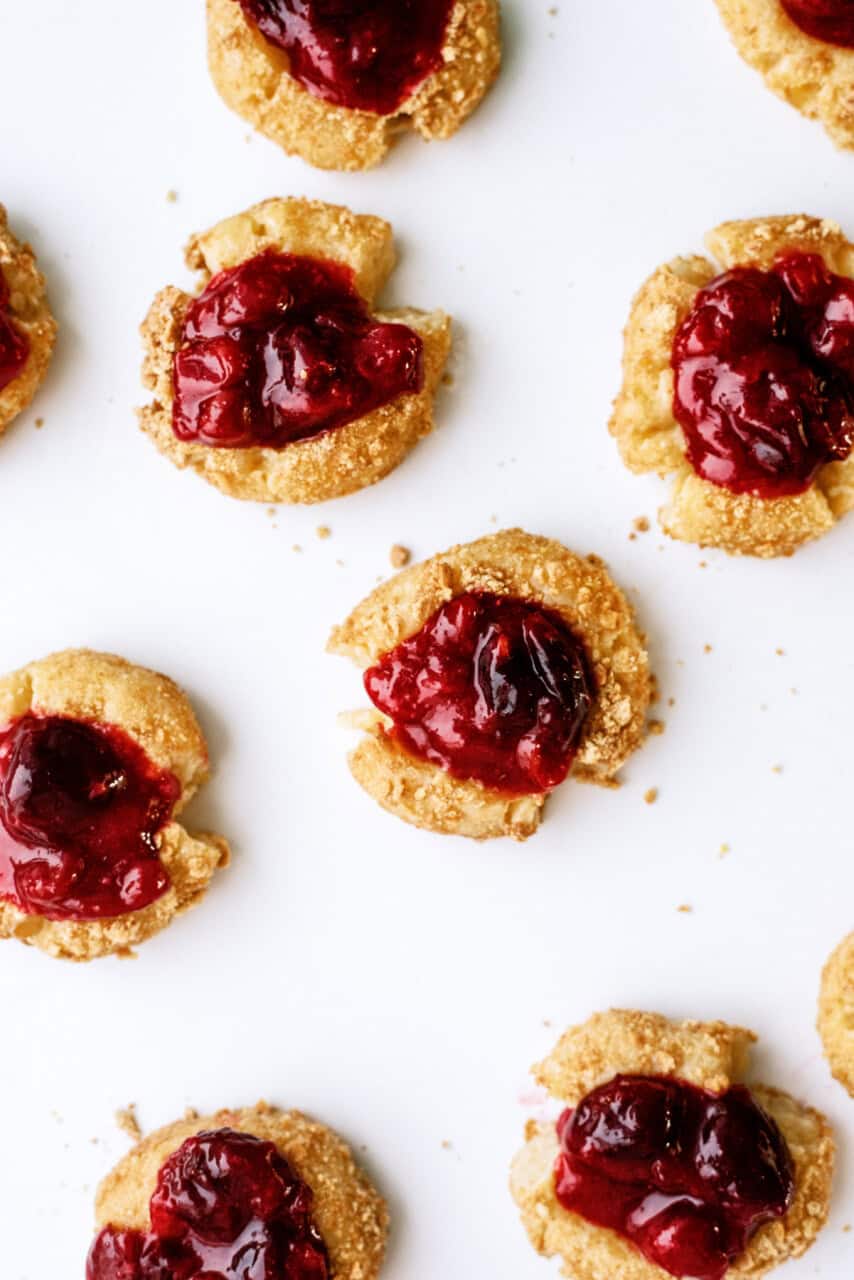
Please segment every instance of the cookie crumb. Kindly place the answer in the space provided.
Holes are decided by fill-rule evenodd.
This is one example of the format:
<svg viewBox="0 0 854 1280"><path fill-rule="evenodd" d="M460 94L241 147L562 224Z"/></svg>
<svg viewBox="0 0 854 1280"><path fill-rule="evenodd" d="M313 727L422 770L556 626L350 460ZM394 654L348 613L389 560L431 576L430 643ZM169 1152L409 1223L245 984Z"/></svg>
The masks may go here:
<svg viewBox="0 0 854 1280"><path fill-rule="evenodd" d="M178 194L176 190L170 189L166 194L166 201L172 204L176 203L178 199Z"/></svg>
<svg viewBox="0 0 854 1280"><path fill-rule="evenodd" d="M646 804L650 805L654 804L658 800L659 794L658 788L649 788L644 795L644 800Z"/></svg>
<svg viewBox="0 0 854 1280"><path fill-rule="evenodd" d="M452 388L454 385L454 376L449 372L445 372L441 379L441 384L447 388Z"/></svg>
<svg viewBox="0 0 854 1280"><path fill-rule="evenodd" d="M126 1108L117 1110L114 1117L118 1128L135 1142L139 1142L143 1135L136 1116L135 1104L129 1104Z"/></svg>
<svg viewBox="0 0 854 1280"><path fill-rule="evenodd" d="M727 843L721 843L719 851L719 857L724 858L729 854L731 850L731 846Z"/></svg>
<svg viewBox="0 0 854 1280"><path fill-rule="evenodd" d="M441 1145L442 1149L447 1150L453 1150L453 1145L451 1141L446 1139L447 1140L442 1140Z"/></svg>
<svg viewBox="0 0 854 1280"><path fill-rule="evenodd" d="M666 727L665 722L658 719L651 719L648 723L648 731L651 736L660 736L664 734Z"/></svg>
<svg viewBox="0 0 854 1280"><path fill-rule="evenodd" d="M709 654L713 652L713 646L710 644L705 644L703 650L705 654Z"/></svg>
<svg viewBox="0 0 854 1280"><path fill-rule="evenodd" d="M649 531L650 527L650 522L648 518L644 516L638 516L633 522L633 529L635 533L645 533Z"/></svg>
<svg viewBox="0 0 854 1280"><path fill-rule="evenodd" d="M775 652L777 656L785 656L785 650L781 648L776 648Z"/></svg>
<svg viewBox="0 0 854 1280"><path fill-rule="evenodd" d="M779 774L778 775L783 773L783 766L779 764L772 766L771 772L775 774Z"/></svg>
<svg viewBox="0 0 854 1280"><path fill-rule="evenodd" d="M293 544L292 549L293 553L301 553L303 549L300 544Z"/></svg>
<svg viewBox="0 0 854 1280"><path fill-rule="evenodd" d="M330 527L326 525L319 525L316 530L316 536L321 540L326 540L330 538L332 534L332 531Z"/></svg>
<svg viewBox="0 0 854 1280"><path fill-rule="evenodd" d="M44 425L44 418L40 417L37 417L34 424L36 429L42 429Z"/></svg>
<svg viewBox="0 0 854 1280"><path fill-rule="evenodd" d="M269 518L274 518L277 513L277 508L271 506L266 509L266 513Z"/></svg>
<svg viewBox="0 0 854 1280"><path fill-rule="evenodd" d="M393 568L398 569L402 568L409 564L411 557L411 553L409 549L400 544L394 544L390 550L389 556L390 562Z"/></svg>
<svg viewBox="0 0 854 1280"><path fill-rule="evenodd" d="M693 907L689 904L682 904L677 907L678 913L687 914L693 913Z"/></svg>

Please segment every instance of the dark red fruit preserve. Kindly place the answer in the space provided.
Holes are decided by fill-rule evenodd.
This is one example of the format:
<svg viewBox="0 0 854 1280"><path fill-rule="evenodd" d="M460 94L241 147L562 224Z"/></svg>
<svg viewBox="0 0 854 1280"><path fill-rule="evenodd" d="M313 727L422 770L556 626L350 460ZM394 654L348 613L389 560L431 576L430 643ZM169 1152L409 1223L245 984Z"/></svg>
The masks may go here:
<svg viewBox="0 0 854 1280"><path fill-rule="evenodd" d="M150 1204L151 1230L146 1233L107 1226L94 1241L87 1260L86 1280L224 1280L329 1280L327 1252L312 1220L313 1195L271 1143L226 1128L190 1137L162 1166Z"/></svg>
<svg viewBox="0 0 854 1280"><path fill-rule="evenodd" d="M352 421L404 395L422 390L424 380L422 340L405 325L374 322L354 286L352 271L337 263L269 251L217 275L187 310L181 344L174 358L173 431L180 440L233 448L260 446L280 449Z"/></svg>
<svg viewBox="0 0 854 1280"><path fill-rule="evenodd" d="M59 717L26 714L0 732L0 896L26 912L57 920L93 920L113 917L141 909L159 898L169 886L169 877L159 858L155 836L169 821L181 788L176 777L156 767L139 745L118 727Z"/></svg>
<svg viewBox="0 0 854 1280"><path fill-rule="evenodd" d="M443 47L454 0L239 0L244 13L270 42L288 53L290 74L310 93L335 105L385 115L395 113L425 79L443 65Z"/></svg>
<svg viewBox="0 0 854 1280"><path fill-rule="evenodd" d="M28 338L16 328L12 321L9 311L10 294L9 287L0 268L0 392L21 373L29 355L30 347Z"/></svg>
<svg viewBox="0 0 854 1280"><path fill-rule="evenodd" d="M821 41L847 48L854 48L854 0L781 0L782 7L791 20L807 34Z"/></svg>
<svg viewBox="0 0 854 1280"><path fill-rule="evenodd" d="M795 253L780 256L770 271L739 267L719 277L699 292L692 309L676 333L672 357L675 380L674 414L684 431L690 464L701 477L732 492L770 499L805 493L822 464L847 458L854 447L854 280L832 274L818 255Z"/></svg>
<svg viewBox="0 0 854 1280"><path fill-rule="evenodd" d="M671 1078L621 1075L592 1092L557 1122L560 1153L555 1167L556 1195L562 1206L595 1224L613 1230L632 1242L647 1259L675 1276L701 1280L720 1280L744 1250L759 1225L785 1216L794 1196L794 1167L786 1142L774 1120L762 1109L746 1087L734 1086L720 1096Z"/></svg>
<svg viewBox="0 0 854 1280"><path fill-rule="evenodd" d="M520 794L540 793L552 789L566 778L577 750L582 730L595 696L595 684L583 646L558 614L533 602L485 593L468 593L441 607L415 635L400 644L365 674L365 687L374 704L394 721L391 735L407 750L438 765L457 778L478 780L493 789Z"/></svg>

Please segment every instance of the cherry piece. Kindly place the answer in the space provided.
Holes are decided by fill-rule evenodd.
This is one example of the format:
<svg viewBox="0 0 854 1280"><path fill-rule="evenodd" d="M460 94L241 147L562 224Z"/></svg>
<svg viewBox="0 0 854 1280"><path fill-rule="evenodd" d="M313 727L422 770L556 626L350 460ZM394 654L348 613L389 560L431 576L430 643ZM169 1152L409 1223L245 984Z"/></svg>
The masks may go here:
<svg viewBox="0 0 854 1280"><path fill-rule="evenodd" d="M485 593L467 593L442 606L415 635L398 645L365 674L365 687L374 704L395 722L390 734L409 752L435 763L459 779L475 779L496 790L524 794L539 793L555 787L567 777L596 691L585 649L558 614L533 602Z"/></svg>
<svg viewBox="0 0 854 1280"><path fill-rule="evenodd" d="M454 0L238 0L244 13L270 43L286 51L291 75L310 93L335 105L382 115L394 114L424 80L443 65L443 47Z"/></svg>
<svg viewBox="0 0 854 1280"><path fill-rule="evenodd" d="M30 351L30 343L26 335L18 330L13 323L9 312L10 290L0 267L0 391L10 384L22 371L27 361Z"/></svg>
<svg viewBox="0 0 854 1280"><path fill-rule="evenodd" d="M158 856L156 835L168 823L181 790L177 778L154 765L140 746L118 727L60 717L25 714L0 732L0 896L25 912L56 920L91 920L114 917L143 908L159 898L169 886L169 877Z"/></svg>
<svg viewBox="0 0 854 1280"><path fill-rule="evenodd" d="M325 1248L312 1219L313 1195L272 1143L225 1128L192 1136L162 1165L150 1204L151 1231L145 1233L106 1226L94 1240L87 1262L86 1280L224 1280L329 1280L329 1265Z"/></svg>
<svg viewBox="0 0 854 1280"><path fill-rule="evenodd" d="M823 42L847 48L854 48L854 0L781 0L782 7L791 20L807 34Z"/></svg>
<svg viewBox="0 0 854 1280"><path fill-rule="evenodd" d="M854 281L831 273L819 255L792 253L780 256L771 271L737 267L700 290L692 309L676 333L672 361L675 377L674 413L684 432L689 461L700 477L734 492L768 499L805 493L822 465L847 458L854 447Z"/></svg>
<svg viewBox="0 0 854 1280"><path fill-rule="evenodd" d="M422 339L411 329L400 324L374 322L355 288L351 269L337 263L269 251L216 275L187 311L180 346L174 358L173 429L177 439L230 448L261 446L279 449L352 421L405 394L420 392L424 383Z"/></svg>
<svg viewBox="0 0 854 1280"><path fill-rule="evenodd" d="M744 1086L733 1086L720 1096L668 1077L618 1076L585 1097L574 1110L566 1110L558 1122L560 1150L555 1169L556 1193L561 1206L630 1240L649 1260L675 1276L703 1280L721 1280L761 1224L785 1216L794 1196L794 1168L789 1150L777 1125Z"/></svg>

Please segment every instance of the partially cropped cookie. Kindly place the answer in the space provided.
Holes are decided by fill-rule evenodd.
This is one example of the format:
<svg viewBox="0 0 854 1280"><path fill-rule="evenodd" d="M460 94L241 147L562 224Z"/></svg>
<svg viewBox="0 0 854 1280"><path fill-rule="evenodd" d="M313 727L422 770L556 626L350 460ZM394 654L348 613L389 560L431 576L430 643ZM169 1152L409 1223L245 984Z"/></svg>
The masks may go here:
<svg viewBox="0 0 854 1280"><path fill-rule="evenodd" d="M665 1280L669 1275L692 1280L756 1280L789 1259L801 1256L812 1244L827 1219L834 1160L833 1136L824 1117L776 1088L742 1083L754 1034L723 1023L673 1022L657 1014L612 1010L567 1031L547 1059L534 1068L535 1078L564 1109L556 1122L528 1123L525 1145L513 1163L510 1186L532 1244L543 1256L561 1258L565 1275L575 1280Z"/></svg>
<svg viewBox="0 0 854 1280"><path fill-rule="evenodd" d="M829 960L823 972L820 996L818 1026L826 1054L835 1078L854 1096L854 932L839 945Z"/></svg>
<svg viewBox="0 0 854 1280"><path fill-rule="evenodd" d="M160 450L179 467L189 467L231 497L269 503L313 503L349 494L378 481L394 469L433 427L434 398L450 349L450 321L444 313L402 309L375 311L375 301L396 264L390 224L337 206L301 199L274 199L258 205L192 238L187 250L187 264L201 275L197 297L170 286L157 295L142 328L145 351L143 379L155 399L140 412L141 424Z"/></svg>
<svg viewBox="0 0 854 1280"><path fill-rule="evenodd" d="M800 215L725 223L706 237L713 260L705 257L678 258L655 271L636 296L626 329L622 387L610 425L625 463L632 471L674 476L672 500L660 513L662 527L673 538L740 554L767 557L790 555L802 545L827 533L854 504L854 248L835 223Z"/></svg>
<svg viewBox="0 0 854 1280"><path fill-rule="evenodd" d="M206 743L185 694L168 678L111 655L71 649L33 663L0 680L0 938L16 938L59 958L82 961L131 950L201 900L216 870L228 862L228 846L220 836L191 836L176 818L209 774Z"/></svg>
<svg viewBox="0 0 854 1280"><path fill-rule="evenodd" d="M457 131L481 101L498 74L501 58L499 0L375 0L357 5L336 6L308 0L207 0L209 65L215 85L225 102L238 114L284 149L323 169L362 170L379 164L400 134L412 128L427 140L447 139Z"/></svg>
<svg viewBox="0 0 854 1280"><path fill-rule="evenodd" d="M0 433L29 405L45 376L55 342L56 325L47 302L44 276L38 270L35 256L30 246L19 241L10 230L5 208L0 204Z"/></svg>
<svg viewBox="0 0 854 1280"><path fill-rule="evenodd" d="M284 1280L377 1280L385 1253L389 1219L385 1203L355 1162L346 1143L330 1129L297 1112L283 1112L260 1102L257 1107L179 1121L145 1138L118 1165L99 1187L96 1204L98 1233L88 1256L85 1280L142 1280L157 1276L186 1280L224 1275L248 1279L280 1277Z"/></svg>
<svg viewBox="0 0 854 1280"><path fill-rule="evenodd" d="M483 839L508 835L522 841L538 830L547 796L571 774L582 780L613 786L619 769L643 740L651 686L648 657L630 605L597 557L579 557L555 541L510 529L455 548L406 570L376 589L331 636L329 651L350 657L365 670L364 684L376 710L354 717L365 735L350 757L351 772L363 788L388 811L420 828Z"/></svg>
<svg viewBox="0 0 854 1280"><path fill-rule="evenodd" d="M741 56L763 75L769 88L810 118L819 120L839 147L854 148L854 10L849 0L716 0L723 20Z"/></svg>

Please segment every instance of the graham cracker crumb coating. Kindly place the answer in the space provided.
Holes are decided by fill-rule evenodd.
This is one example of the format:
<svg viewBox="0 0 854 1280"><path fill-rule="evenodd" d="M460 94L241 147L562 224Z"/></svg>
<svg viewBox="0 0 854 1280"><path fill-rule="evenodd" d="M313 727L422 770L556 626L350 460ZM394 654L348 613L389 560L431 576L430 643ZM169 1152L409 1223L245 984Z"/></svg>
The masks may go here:
<svg viewBox="0 0 854 1280"><path fill-rule="evenodd" d="M170 286L157 295L141 328L144 346L143 383L155 395L153 401L139 412L140 424L161 452L180 468L189 468L230 497L265 503L315 503L350 494L379 481L400 464L419 440L433 429L433 402L451 346L451 321L442 311L428 313L404 308L374 313L377 320L406 324L420 335L424 344L425 384L419 393L400 396L359 419L284 448L223 448L178 440L172 429L173 359L179 347L184 319L193 297ZM185 255L189 266L200 273L200 292L214 275L268 250L334 260L353 270L355 286L370 308L394 268L395 256L391 227L384 221L321 202L299 199L267 200L191 238Z"/></svg>
<svg viewBox="0 0 854 1280"><path fill-rule="evenodd" d="M450 138L476 108L498 75L501 61L500 20L498 0L456 0L445 39L443 66L425 80L395 114L388 116L337 106L314 96L289 74L288 54L267 41L247 19L236 0L207 0L208 54L209 69L218 92L229 107L288 154L298 155L317 168L352 171L368 169L378 165L401 134L412 128L428 141Z"/></svg>
<svg viewBox="0 0 854 1280"><path fill-rule="evenodd" d="M215 871L229 862L229 847L222 837L207 833L192 836L175 820L209 775L207 745L185 694L167 677L131 664L117 656L85 650L66 650L30 664L0 680L0 727L29 712L67 717L117 726L136 741L156 766L172 772L182 786L172 819L158 836L160 859L170 875L170 886L160 898L138 912L96 921L49 920L23 912L11 903L0 901L0 938L16 938L55 957L84 962L112 954L126 954L134 946L160 931L203 898Z"/></svg>
<svg viewBox="0 0 854 1280"><path fill-rule="evenodd" d="M7 310L16 329L26 335L30 345L28 358L19 375L0 391L0 434L30 404L45 376L54 347L57 327L47 302L45 280L38 268L32 247L17 240L9 228L6 209L0 203L0 271L8 287L10 296Z"/></svg>
<svg viewBox="0 0 854 1280"><path fill-rule="evenodd" d="M823 972L819 1004L818 1029L834 1076L854 1098L854 933L851 933L839 946L830 958Z"/></svg>
<svg viewBox="0 0 854 1280"><path fill-rule="evenodd" d="M673 413L674 377L671 365L672 349L677 330L692 308L697 293L722 272L741 265L769 269L779 252L796 250L819 254L834 273L854 277L854 248L835 223L802 215L729 222L709 233L706 244L717 263L702 257L678 258L654 272L636 295L624 334L623 386L616 400L610 427L626 466L636 473L654 472L675 477L671 501L659 513L661 527L675 539L719 548L731 554L767 558L790 555L805 543L823 535L854 506L854 457L823 466L805 494L769 500L735 493L700 478L686 459L684 434Z"/></svg>
<svg viewBox="0 0 854 1280"><path fill-rule="evenodd" d="M97 1229L107 1226L144 1232L150 1229L149 1204L162 1165L189 1138L206 1131L230 1128L272 1143L314 1194L313 1219L328 1249L333 1280L376 1280L385 1255L389 1219L386 1204L356 1164L348 1145L329 1128L295 1111L283 1112L262 1102L252 1109L223 1110L205 1118L195 1116L174 1123L154 1133L138 1144L101 1183L96 1198Z"/></svg>
<svg viewBox="0 0 854 1280"><path fill-rule="evenodd" d="M619 1010L592 1016L588 1023L568 1031L548 1059L534 1068L535 1077L562 1101L574 1106L587 1092L619 1074L670 1074L717 1093L742 1079L754 1034L722 1023L672 1022L658 1015ZM628 1240L563 1208L555 1196L554 1167L559 1148L554 1124L528 1123L525 1144L512 1164L510 1187L533 1247L545 1257L560 1257L565 1275L575 1280L666 1280L667 1272L647 1260ZM752 1094L778 1124L788 1144L795 1168L795 1197L786 1218L762 1225L726 1275L734 1280L757 1280L780 1264L806 1252L827 1220L834 1163L834 1141L825 1117L776 1089L750 1084Z"/></svg>
<svg viewBox="0 0 854 1280"><path fill-rule="evenodd" d="M762 74L769 88L808 117L820 121L836 144L844 148L854 148L854 51L812 38L789 18L778 0L716 0L723 21L738 51L747 63Z"/></svg>
<svg viewBox="0 0 854 1280"><path fill-rule="evenodd" d="M330 636L328 651L349 657L364 669L421 629L433 613L456 596L472 590L535 600L560 614L585 647L597 682L597 697L585 728L572 775L582 780L611 786L619 769L644 739L646 714L651 694L648 657L629 603L596 557L581 558L552 540L514 529L491 535L408 568L374 590ZM349 759L354 778L386 809L414 825L445 834L457 834L482 839L507 835L522 841L534 833L541 821L546 795L513 796L487 788L479 782L459 780L437 766L408 754L384 730L385 718L372 711L360 720L367 733Z"/></svg>

